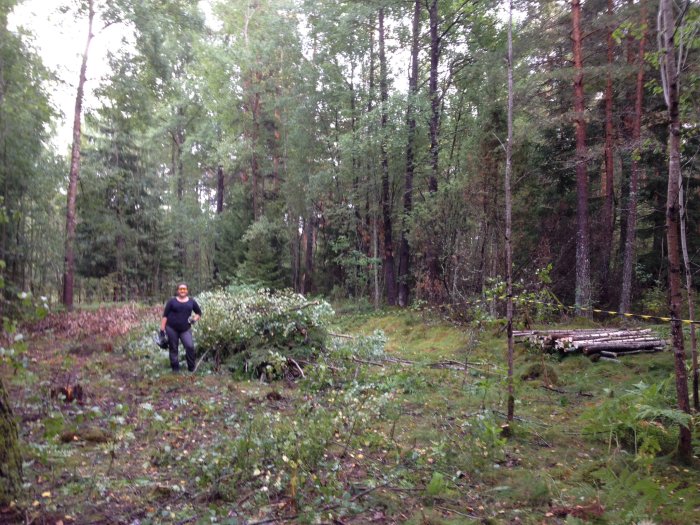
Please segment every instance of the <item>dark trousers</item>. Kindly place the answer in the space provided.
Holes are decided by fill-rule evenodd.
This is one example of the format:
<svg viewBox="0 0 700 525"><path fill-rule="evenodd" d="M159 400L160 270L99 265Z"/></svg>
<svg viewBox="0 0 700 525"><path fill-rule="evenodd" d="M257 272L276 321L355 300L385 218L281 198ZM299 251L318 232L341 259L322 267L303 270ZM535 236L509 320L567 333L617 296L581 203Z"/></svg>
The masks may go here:
<svg viewBox="0 0 700 525"><path fill-rule="evenodd" d="M170 364L173 371L179 371L179 342L181 341L185 348L187 365L189 371L194 371L195 367L195 351L191 329L183 332L179 332L171 327L166 325L166 330L169 342L169 352Z"/></svg>

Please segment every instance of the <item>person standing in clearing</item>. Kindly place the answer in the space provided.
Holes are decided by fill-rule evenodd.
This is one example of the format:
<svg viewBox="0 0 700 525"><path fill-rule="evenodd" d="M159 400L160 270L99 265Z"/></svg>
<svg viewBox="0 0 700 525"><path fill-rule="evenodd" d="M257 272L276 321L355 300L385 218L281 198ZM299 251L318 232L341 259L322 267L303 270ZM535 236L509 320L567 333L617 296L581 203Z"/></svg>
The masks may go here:
<svg viewBox="0 0 700 525"><path fill-rule="evenodd" d="M188 296L188 287L186 283L180 283L177 288L177 295L169 299L165 306L161 323L161 332L165 331L168 335L170 364L173 372L179 372L179 344L181 340L186 351L186 358L188 370L192 373L195 369L195 351L191 328L192 324L200 319L202 313L200 307L196 301Z"/></svg>

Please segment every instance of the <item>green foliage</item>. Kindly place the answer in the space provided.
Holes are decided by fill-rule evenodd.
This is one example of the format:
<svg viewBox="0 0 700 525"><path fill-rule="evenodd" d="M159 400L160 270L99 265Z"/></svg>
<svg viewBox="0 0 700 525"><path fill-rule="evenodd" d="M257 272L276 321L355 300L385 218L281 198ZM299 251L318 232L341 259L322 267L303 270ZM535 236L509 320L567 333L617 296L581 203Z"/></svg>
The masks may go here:
<svg viewBox="0 0 700 525"><path fill-rule="evenodd" d="M674 396L669 386L671 379L662 382L653 384L637 383L621 395L617 395L611 390L606 390L608 397L599 405L588 410L581 415L585 431L599 438L605 438L610 446L615 445L631 449L637 456L637 461L649 467L653 458L659 453L668 453L672 451L677 439L677 427L681 425L686 426L691 423L690 415L674 408Z"/></svg>
<svg viewBox="0 0 700 525"><path fill-rule="evenodd" d="M340 299L347 296L354 297L366 292L365 288L367 284L367 276L369 271L373 265L377 265L381 263L380 259L370 257L358 249L350 240L346 235L340 234L336 239L331 241L329 248L334 256L332 261L341 268L345 277L343 293L339 293L338 289L331 290L331 294L333 298ZM345 220L352 220L349 216Z"/></svg>
<svg viewBox="0 0 700 525"><path fill-rule="evenodd" d="M653 315L667 315L668 311L668 305L667 292L665 288L659 281L653 283L653 286L647 289L639 300L638 305L639 310L645 313Z"/></svg>
<svg viewBox="0 0 700 525"><path fill-rule="evenodd" d="M439 472L433 472L432 476L429 482L426 487L426 495L430 497L438 497L444 495L447 490L447 484L445 480L445 476Z"/></svg>
<svg viewBox="0 0 700 525"><path fill-rule="evenodd" d="M287 232L281 223L271 220L266 216L251 224L242 238L247 247L244 261L239 270L239 277L246 282L258 283L262 286L274 288L282 288L289 285L288 276L289 272L285 270L288 250Z"/></svg>
<svg viewBox="0 0 700 525"><path fill-rule="evenodd" d="M248 245L241 240L253 221L249 194L242 185L236 185L231 188L227 194L227 204L223 213L217 216L215 225L216 229L216 246L217 250L214 255L214 261L219 273L218 278L221 284L227 285L238 282L237 276L240 268L246 259Z"/></svg>
<svg viewBox="0 0 700 525"><path fill-rule="evenodd" d="M219 361L227 360L238 371L259 376L264 373L268 378L279 377L285 368L287 358L313 360L323 347L325 336L325 327L333 312L329 304L320 300L314 302L288 290L274 291L266 288L240 287L231 286L226 289L203 293L197 297L205 315L195 329L200 352L210 352Z"/></svg>
<svg viewBox="0 0 700 525"><path fill-rule="evenodd" d="M31 288L35 293L50 295L56 290L55 276L49 276L56 270L50 261L64 257L60 248L60 228L62 209L57 204L62 183L61 162L47 146L52 120L57 114L50 102L50 73L42 63L31 41L31 36L25 31L12 32L8 30L8 14L15 2L5 3L0 8L0 227L0 255L8 265L3 271L4 298L12 300L16 294Z"/></svg>
<svg viewBox="0 0 700 525"><path fill-rule="evenodd" d="M550 322L559 318L562 312L562 307L561 303L551 290L552 282L551 272L553 267L551 263L542 268L537 268L532 279L526 281L521 279L512 282L514 310L516 315L515 322L528 324L533 323ZM473 311L476 319L487 320L492 317L485 305L495 303L503 304L506 298L506 282L500 277L486 279L487 284L484 290L485 301L477 304Z"/></svg>
<svg viewBox="0 0 700 525"><path fill-rule="evenodd" d="M694 487L684 487L683 483L669 482L652 478L642 471L623 464L599 469L592 474L596 482L604 504L610 511L609 517L611 521L618 523L685 523L688 516L694 512L692 505L687 501ZM667 505L672 499L676 503L672 505Z"/></svg>

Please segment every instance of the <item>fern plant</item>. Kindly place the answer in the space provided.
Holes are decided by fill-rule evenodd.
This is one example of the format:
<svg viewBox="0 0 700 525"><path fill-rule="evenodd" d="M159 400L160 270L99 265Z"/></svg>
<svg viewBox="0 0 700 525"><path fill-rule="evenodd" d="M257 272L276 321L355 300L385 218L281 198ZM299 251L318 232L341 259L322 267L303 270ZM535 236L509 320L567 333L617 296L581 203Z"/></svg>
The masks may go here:
<svg viewBox="0 0 700 525"><path fill-rule="evenodd" d="M584 426L584 432L598 439L604 438L611 449L613 445L633 451L639 461L649 467L657 454L670 452L675 447L678 426L687 426L691 424L691 416L673 407L674 400L669 387L671 377L666 380L656 384L637 383L619 397L613 391L606 389L607 399L599 405L592 407L581 416Z"/></svg>

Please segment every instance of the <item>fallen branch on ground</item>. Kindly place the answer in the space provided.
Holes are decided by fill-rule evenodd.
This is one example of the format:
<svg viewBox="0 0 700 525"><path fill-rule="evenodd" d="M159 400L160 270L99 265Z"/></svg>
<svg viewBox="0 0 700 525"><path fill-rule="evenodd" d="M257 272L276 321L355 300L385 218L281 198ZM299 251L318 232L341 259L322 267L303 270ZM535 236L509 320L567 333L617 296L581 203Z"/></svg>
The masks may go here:
<svg viewBox="0 0 700 525"><path fill-rule="evenodd" d="M581 391L577 392L573 392L560 389L557 389L550 386L545 385L541 385L541 388L555 392L563 394L574 394L579 396L588 397L594 397L593 394L587 393Z"/></svg>

